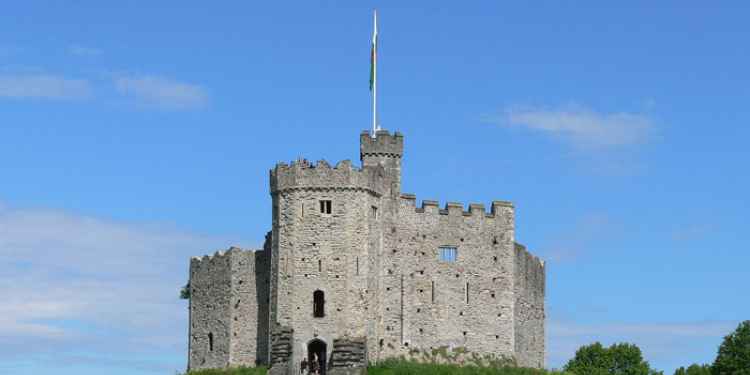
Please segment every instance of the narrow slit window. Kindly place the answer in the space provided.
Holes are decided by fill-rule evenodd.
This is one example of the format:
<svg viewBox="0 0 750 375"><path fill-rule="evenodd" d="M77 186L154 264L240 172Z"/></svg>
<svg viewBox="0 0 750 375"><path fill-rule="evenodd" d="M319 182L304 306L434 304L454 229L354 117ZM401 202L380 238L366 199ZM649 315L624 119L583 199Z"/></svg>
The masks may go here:
<svg viewBox="0 0 750 375"><path fill-rule="evenodd" d="M324 292L320 290L316 290L313 294L314 303L313 310L313 317L325 317L325 305Z"/></svg>
<svg viewBox="0 0 750 375"><path fill-rule="evenodd" d="M356 275L359 275L359 259L357 256L356 261Z"/></svg>
<svg viewBox="0 0 750 375"><path fill-rule="evenodd" d="M209 346L209 351L213 351L213 336L212 332L209 332L208 336Z"/></svg>
<svg viewBox="0 0 750 375"><path fill-rule="evenodd" d="M377 219L378 217L378 208L376 206L372 206L371 209L371 216L373 219Z"/></svg>
<svg viewBox="0 0 750 375"><path fill-rule="evenodd" d="M322 260L318 260L318 271L321 272L322 272Z"/></svg>
<svg viewBox="0 0 750 375"><path fill-rule="evenodd" d="M465 296L466 304L469 304L469 283L467 282L465 286Z"/></svg>
<svg viewBox="0 0 750 375"><path fill-rule="evenodd" d="M439 248L439 252L440 260L444 262L452 262L450 263L456 262L457 256L457 248L452 246L444 246Z"/></svg>
<svg viewBox="0 0 750 375"><path fill-rule="evenodd" d="M332 201L330 200L321 200L320 203L320 210L322 214L331 214L332 212Z"/></svg>
<svg viewBox="0 0 750 375"><path fill-rule="evenodd" d="M434 303L435 301L435 281L432 281L431 288L431 302Z"/></svg>

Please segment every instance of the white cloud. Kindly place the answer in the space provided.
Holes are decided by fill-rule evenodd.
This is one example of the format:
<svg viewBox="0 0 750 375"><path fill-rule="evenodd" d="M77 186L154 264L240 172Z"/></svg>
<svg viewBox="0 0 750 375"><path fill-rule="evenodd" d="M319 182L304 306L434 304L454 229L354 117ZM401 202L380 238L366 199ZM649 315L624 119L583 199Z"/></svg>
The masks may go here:
<svg viewBox="0 0 750 375"><path fill-rule="evenodd" d="M82 79L71 79L54 75L42 74L18 74L14 75L0 75L0 97L21 99L30 98L56 99L60 100L65 99L79 99L89 97L92 91L89 81Z"/></svg>
<svg viewBox="0 0 750 375"><path fill-rule="evenodd" d="M540 132L563 140L579 147L605 148L643 143L647 140L655 125L653 119L642 114L622 112L608 113L597 112L583 107L573 107L561 109L556 109L525 107L507 108L501 116L487 117L487 121L510 127L518 127Z"/></svg>
<svg viewBox="0 0 750 375"><path fill-rule="evenodd" d="M67 48L68 53L75 56L87 57L91 57L100 55L103 52L99 49L80 45L72 45Z"/></svg>
<svg viewBox="0 0 750 375"><path fill-rule="evenodd" d="M158 366L181 370L185 363L180 360L186 351L187 303L178 298L180 287L187 281L190 256L201 255L231 245L230 241L179 231L165 225L146 226L112 221L51 210L13 209L0 205L0 286L3 302L0 306L0 362L24 359L42 359L52 354L57 359L83 352L95 356L102 354L101 348L107 348L107 352L121 352L120 359L137 359L138 353L159 352L166 358Z"/></svg>
<svg viewBox="0 0 750 375"><path fill-rule="evenodd" d="M144 104L167 109L194 109L204 107L208 101L208 96L205 89L198 85L179 82L160 77L150 76L142 76L140 77L119 77L115 79L115 86L120 93L131 95Z"/></svg>

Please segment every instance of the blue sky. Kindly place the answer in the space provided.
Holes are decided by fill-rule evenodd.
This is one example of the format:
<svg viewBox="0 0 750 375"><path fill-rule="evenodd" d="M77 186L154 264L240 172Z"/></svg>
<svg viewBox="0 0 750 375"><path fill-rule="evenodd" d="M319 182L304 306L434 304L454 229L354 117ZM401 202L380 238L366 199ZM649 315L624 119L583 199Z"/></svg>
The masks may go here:
<svg viewBox="0 0 750 375"><path fill-rule="evenodd" d="M750 49L747 5L740 2L631 2L614 6L597 2L514 4L479 2L329 2L269 3L145 2L30 2L6 4L0 14L0 266L0 372L11 374L172 374L186 365L187 304L176 297L187 278L188 257L236 245L256 248L271 225L267 173L276 162L295 159L358 160L358 133L370 126L369 55L372 8L378 7L380 19L379 102L381 126L406 134L403 188L420 199L488 203L494 199L512 200L517 206L517 239L548 262L548 366L560 367L580 345L596 341L637 343L653 366L670 372L678 366L712 361L721 338L750 315L747 297L749 154Z"/></svg>

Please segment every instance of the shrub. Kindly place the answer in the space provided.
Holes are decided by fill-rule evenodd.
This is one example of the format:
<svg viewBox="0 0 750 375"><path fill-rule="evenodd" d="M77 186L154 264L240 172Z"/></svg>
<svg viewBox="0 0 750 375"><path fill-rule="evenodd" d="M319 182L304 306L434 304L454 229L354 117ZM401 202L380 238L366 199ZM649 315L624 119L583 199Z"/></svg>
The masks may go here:
<svg viewBox="0 0 750 375"><path fill-rule="evenodd" d="M575 353L575 357L568 362L564 368L567 371L580 375L654 375L663 373L651 369L648 363L642 358L642 354L640 350L636 345L624 343L614 344L607 348L603 347L600 343L596 343L579 348Z"/></svg>

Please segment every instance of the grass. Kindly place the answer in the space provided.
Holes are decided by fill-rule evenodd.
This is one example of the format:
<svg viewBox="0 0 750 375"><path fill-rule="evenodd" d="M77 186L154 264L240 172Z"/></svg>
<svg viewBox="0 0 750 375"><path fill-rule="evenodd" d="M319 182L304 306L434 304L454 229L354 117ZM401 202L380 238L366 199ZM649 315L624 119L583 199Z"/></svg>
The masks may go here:
<svg viewBox="0 0 750 375"><path fill-rule="evenodd" d="M560 372L526 368L510 367L490 367L464 366L445 364L423 363L401 360L388 360L368 368L368 375L479 375L566 375L566 373ZM196 371L192 371L185 375L266 375L267 369L262 367L254 368L242 368L218 369L212 369Z"/></svg>
<svg viewBox="0 0 750 375"><path fill-rule="evenodd" d="M491 367L463 366L446 364L420 363L410 361L398 360L388 360L368 368L368 375L420 375L424 374L437 375L551 375L555 374L560 375L564 375L564 373L553 371L514 367Z"/></svg>
<svg viewBox="0 0 750 375"><path fill-rule="evenodd" d="M194 371L190 371L185 375L266 375L268 370L264 367L251 368L245 367L236 367L238 368L220 369L210 369Z"/></svg>

